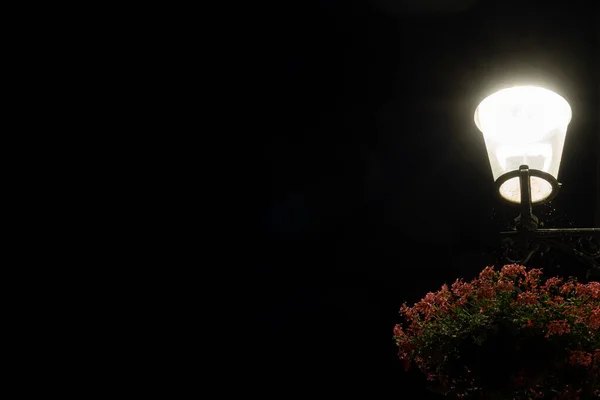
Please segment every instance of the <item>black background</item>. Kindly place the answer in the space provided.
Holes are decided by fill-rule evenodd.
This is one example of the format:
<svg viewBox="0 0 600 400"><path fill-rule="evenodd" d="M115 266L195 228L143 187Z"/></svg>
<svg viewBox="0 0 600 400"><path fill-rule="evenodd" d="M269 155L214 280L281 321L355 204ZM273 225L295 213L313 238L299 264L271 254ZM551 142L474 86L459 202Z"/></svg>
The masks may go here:
<svg viewBox="0 0 600 400"><path fill-rule="evenodd" d="M398 309L403 301L411 303L459 277L470 278L495 260L496 232L506 229L517 211L496 201L483 138L473 122L473 112L482 98L503 87L529 83L556 91L567 99L573 109L559 175L564 188L552 204L533 210L550 227L600 227L600 161L600 33L599 1L559 2L450 0L286 1L270 19L264 43L270 53L264 67L271 90L265 109L269 117L269 134L265 154L270 166L271 190L262 212L262 227L269 237L256 274L257 342L256 382L265 397L317 396L420 399L429 396L423 378L415 372L402 373L392 338L392 327L399 322Z"/></svg>

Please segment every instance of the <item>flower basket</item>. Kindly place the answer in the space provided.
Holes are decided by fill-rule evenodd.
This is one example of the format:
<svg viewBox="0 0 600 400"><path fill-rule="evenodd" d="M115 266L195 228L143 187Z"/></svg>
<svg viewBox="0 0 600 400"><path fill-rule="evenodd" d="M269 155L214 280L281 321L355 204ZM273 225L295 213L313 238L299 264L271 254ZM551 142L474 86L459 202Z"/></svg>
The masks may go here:
<svg viewBox="0 0 600 400"><path fill-rule="evenodd" d="M399 312L406 321L394 327L394 337L399 349L399 356L407 368L415 364L445 395L457 398L506 399L524 400L535 399L598 399L600 395L600 282L583 284L571 279L566 281L556 277L545 279L540 269L527 270L523 265L505 265L499 272L488 266L471 282L457 281L449 287L445 284L437 293L429 293L411 308L404 304Z"/></svg>

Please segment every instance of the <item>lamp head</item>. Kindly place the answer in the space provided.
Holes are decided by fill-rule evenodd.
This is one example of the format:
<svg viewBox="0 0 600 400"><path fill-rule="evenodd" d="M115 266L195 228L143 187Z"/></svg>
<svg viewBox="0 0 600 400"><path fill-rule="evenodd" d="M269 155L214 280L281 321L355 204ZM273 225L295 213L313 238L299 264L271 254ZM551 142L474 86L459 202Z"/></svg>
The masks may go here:
<svg viewBox="0 0 600 400"><path fill-rule="evenodd" d="M483 134L494 179L518 169L522 165L528 165L530 169L544 172L557 179L567 128L572 116L569 104L563 97L549 90L531 86L518 86L501 90L485 98L476 109L474 117L476 125ZM556 186L542 177L532 175L531 182L532 203L539 203L549 198ZM520 182L516 177L504 181L499 188L500 196L513 203L520 203Z"/></svg>

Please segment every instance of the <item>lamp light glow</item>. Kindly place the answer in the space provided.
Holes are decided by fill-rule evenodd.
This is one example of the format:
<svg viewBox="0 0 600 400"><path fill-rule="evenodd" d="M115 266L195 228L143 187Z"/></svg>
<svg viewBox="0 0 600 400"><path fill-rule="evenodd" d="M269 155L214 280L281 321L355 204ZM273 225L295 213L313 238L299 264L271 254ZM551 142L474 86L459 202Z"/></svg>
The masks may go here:
<svg viewBox="0 0 600 400"><path fill-rule="evenodd" d="M518 170L520 165L527 165L531 168L547 172L557 179L567 128L572 115L570 106L564 98L550 90L531 86L521 86L501 90L485 98L476 109L474 117L476 125L483 134L494 179L510 171ZM552 185L542 178L531 177L531 194L533 203L540 202L549 197L552 192ZM503 183L499 189L502 197L514 203L520 203L520 187L518 178L512 178Z"/></svg>

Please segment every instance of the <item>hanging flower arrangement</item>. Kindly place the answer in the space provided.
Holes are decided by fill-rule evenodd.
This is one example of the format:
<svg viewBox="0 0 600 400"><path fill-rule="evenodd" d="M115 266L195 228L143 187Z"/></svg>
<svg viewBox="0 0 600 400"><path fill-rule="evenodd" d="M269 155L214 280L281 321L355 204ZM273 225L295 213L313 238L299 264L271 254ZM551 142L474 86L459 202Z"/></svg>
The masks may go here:
<svg viewBox="0 0 600 400"><path fill-rule="evenodd" d="M596 399L600 397L600 282L583 284L571 279L566 281L556 277L545 279L540 269L527 270L523 265L505 265L500 272L489 266L470 282L458 280L449 287L445 284L437 293L428 293L422 300L410 307L404 304L400 311L406 322L394 327L394 338L399 349L399 356L406 368L415 365L446 395L458 398L511 399L519 400L540 399L558 400L565 399Z"/></svg>

